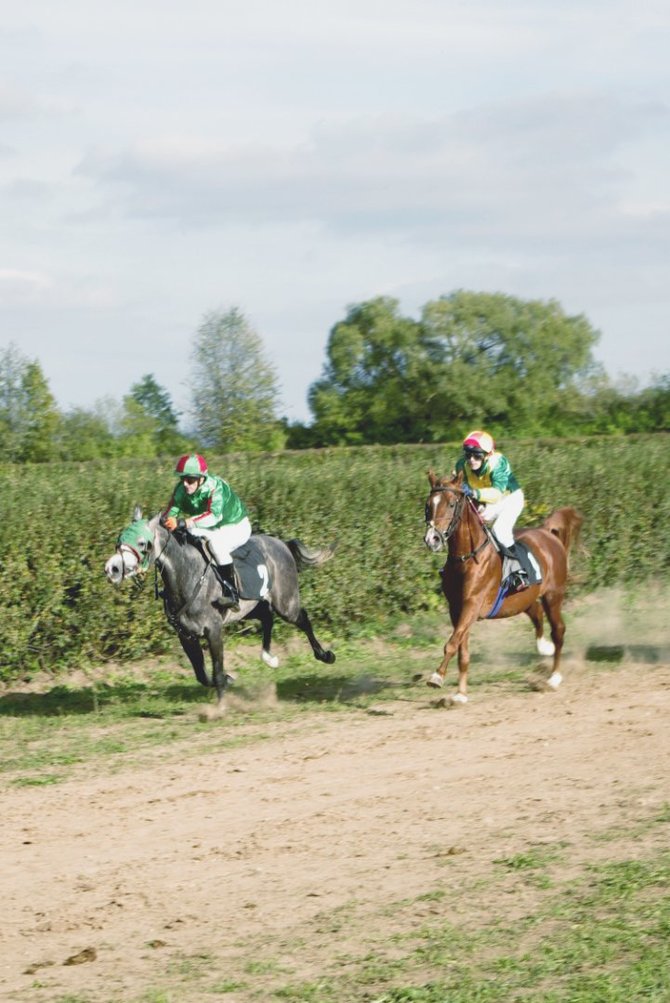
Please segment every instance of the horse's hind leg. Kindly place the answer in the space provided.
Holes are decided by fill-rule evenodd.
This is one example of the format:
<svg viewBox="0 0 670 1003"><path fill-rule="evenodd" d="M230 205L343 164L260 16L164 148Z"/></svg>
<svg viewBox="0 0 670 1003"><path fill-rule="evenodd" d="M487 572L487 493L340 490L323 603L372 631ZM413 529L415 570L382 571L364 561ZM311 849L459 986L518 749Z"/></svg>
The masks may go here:
<svg viewBox="0 0 670 1003"><path fill-rule="evenodd" d="M256 618L261 622L262 632L262 646L261 657L263 662L271 668L277 668L279 664L279 660L276 656L271 654L271 645L272 631L274 620L274 615L272 609L269 604L265 602L260 602L256 610Z"/></svg>
<svg viewBox="0 0 670 1003"><path fill-rule="evenodd" d="M559 670L565 631L565 625L561 613L563 598L563 592L547 592L542 598L542 604L550 624L551 630L551 637L555 648L553 658L552 673L546 684L556 690L562 682L562 676Z"/></svg>
<svg viewBox="0 0 670 1003"><path fill-rule="evenodd" d="M550 656L555 654L555 646L553 642L544 637L544 620L542 604L541 600L537 600L525 611L531 620L535 628L536 644L538 653L543 656Z"/></svg>
<svg viewBox="0 0 670 1003"><path fill-rule="evenodd" d="M296 618L284 617L287 621L293 624L305 633L309 641L316 659L325 663L330 664L335 663L335 654L330 650L324 649L318 640L315 635L308 615L304 607L300 607L299 613Z"/></svg>
<svg viewBox="0 0 670 1003"><path fill-rule="evenodd" d="M335 662L335 655L332 651L324 649L314 634L310 619L305 608L301 605L297 574L293 565L293 577L286 573L281 583L281 588L276 587L273 589L272 604L275 611L284 621L292 624L299 628L307 637L317 660L330 664Z"/></svg>

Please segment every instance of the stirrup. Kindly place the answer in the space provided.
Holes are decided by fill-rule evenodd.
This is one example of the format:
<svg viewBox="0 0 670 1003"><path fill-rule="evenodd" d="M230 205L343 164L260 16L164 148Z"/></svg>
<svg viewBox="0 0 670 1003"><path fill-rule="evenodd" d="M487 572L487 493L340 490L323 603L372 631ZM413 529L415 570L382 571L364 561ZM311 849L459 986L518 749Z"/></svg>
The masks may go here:
<svg viewBox="0 0 670 1003"><path fill-rule="evenodd" d="M237 599L230 595L222 595L213 601L213 605L222 610L226 610L239 611L240 607Z"/></svg>
<svg viewBox="0 0 670 1003"><path fill-rule="evenodd" d="M509 579L514 591L517 592L523 591L531 586L526 572L515 571L510 574Z"/></svg>
<svg viewBox="0 0 670 1003"><path fill-rule="evenodd" d="M216 602L225 608L239 610L239 602L240 598L236 587L232 582L225 580L222 584L222 595Z"/></svg>

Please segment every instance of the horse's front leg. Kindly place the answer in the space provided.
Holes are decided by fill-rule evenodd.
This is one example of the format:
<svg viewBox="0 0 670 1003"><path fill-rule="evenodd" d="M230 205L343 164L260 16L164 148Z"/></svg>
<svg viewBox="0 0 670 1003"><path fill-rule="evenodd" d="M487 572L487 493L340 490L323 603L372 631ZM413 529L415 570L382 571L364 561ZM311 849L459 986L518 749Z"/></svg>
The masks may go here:
<svg viewBox="0 0 670 1003"><path fill-rule="evenodd" d="M469 629L464 635L458 650L458 668L459 672L457 692L451 696L452 703L466 703L468 698L467 695L467 685L470 660L469 643L470 634Z"/></svg>
<svg viewBox="0 0 670 1003"><path fill-rule="evenodd" d="M180 633L178 633L179 640L184 651L188 657L194 671L197 681L202 685L209 688L213 685L206 671L203 651L198 638Z"/></svg>
<svg viewBox="0 0 670 1003"><path fill-rule="evenodd" d="M456 703L467 703L467 683L470 660L469 647L469 632L478 615L479 605L478 606L463 610L453 633L444 646L444 656L438 668L427 681L427 685L436 688L441 688L444 682L448 665L454 654L458 653L458 663L459 671L458 688L452 699Z"/></svg>
<svg viewBox="0 0 670 1003"><path fill-rule="evenodd" d="M226 689L234 677L225 673L224 664L224 656L223 633L218 618L212 626L208 627L205 633L212 663L212 671L213 685L216 689L217 695L217 703L221 704Z"/></svg>

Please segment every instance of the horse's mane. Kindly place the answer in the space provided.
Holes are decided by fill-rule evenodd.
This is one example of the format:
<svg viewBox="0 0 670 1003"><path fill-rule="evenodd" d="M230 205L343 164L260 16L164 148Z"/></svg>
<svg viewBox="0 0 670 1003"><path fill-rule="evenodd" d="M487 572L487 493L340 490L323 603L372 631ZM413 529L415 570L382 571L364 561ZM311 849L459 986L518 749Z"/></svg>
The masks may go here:
<svg viewBox="0 0 670 1003"><path fill-rule="evenodd" d="M449 486L460 487L463 482L463 472L456 473L456 471L452 471L449 475L436 475L434 471L431 468L428 472L429 480L432 488L439 487L447 487Z"/></svg>

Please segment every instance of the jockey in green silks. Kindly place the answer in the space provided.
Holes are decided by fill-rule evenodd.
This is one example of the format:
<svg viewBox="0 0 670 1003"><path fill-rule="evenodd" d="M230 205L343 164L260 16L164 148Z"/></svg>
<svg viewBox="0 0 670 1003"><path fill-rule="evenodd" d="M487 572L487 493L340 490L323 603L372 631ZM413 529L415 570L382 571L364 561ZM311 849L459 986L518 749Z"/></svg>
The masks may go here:
<svg viewBox="0 0 670 1003"><path fill-rule="evenodd" d="M229 592L220 602L222 606L239 608L239 597L236 590L231 552L242 545L249 539L252 530L246 507L224 478L209 473L205 459L198 454L180 456L174 472L180 477L162 517L162 524L172 532L177 526L179 517L184 519L186 527L192 535L206 539L217 566L217 571Z"/></svg>
<svg viewBox="0 0 670 1003"><path fill-rule="evenodd" d="M464 493L469 496L479 505L482 517L491 527L504 555L520 560L513 533L514 526L525 505L524 494L512 470L509 460L501 453L496 451L493 438L484 431L476 430L469 433L463 441L463 453L456 464L456 473L462 472L464 477Z"/></svg>

